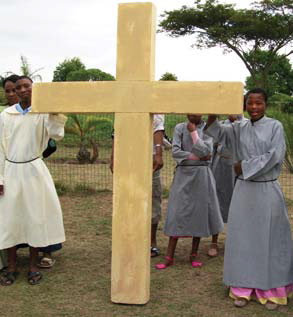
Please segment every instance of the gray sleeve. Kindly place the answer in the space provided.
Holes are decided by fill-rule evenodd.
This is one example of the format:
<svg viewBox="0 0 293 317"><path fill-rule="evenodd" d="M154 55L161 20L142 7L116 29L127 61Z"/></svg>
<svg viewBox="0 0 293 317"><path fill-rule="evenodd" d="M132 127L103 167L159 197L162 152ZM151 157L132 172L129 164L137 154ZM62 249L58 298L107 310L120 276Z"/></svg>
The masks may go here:
<svg viewBox="0 0 293 317"><path fill-rule="evenodd" d="M273 134L271 142L270 147L267 152L261 155L250 158L241 162L243 179L250 180L256 178L265 174L269 172L273 168L277 165L282 165L285 155L286 149L283 126L278 120L273 128Z"/></svg>
<svg viewBox="0 0 293 317"><path fill-rule="evenodd" d="M235 131L236 127L235 124L229 125L221 125L218 120L215 121L203 132L208 135L214 139L214 142L219 143L229 150L229 151L233 152L235 151L234 147L235 147L236 134Z"/></svg>
<svg viewBox="0 0 293 317"><path fill-rule="evenodd" d="M203 135L203 138L198 138L197 143L192 146L192 148L191 152L200 158L203 157L208 156L206 155L212 154L213 148L213 139L207 135Z"/></svg>
<svg viewBox="0 0 293 317"><path fill-rule="evenodd" d="M191 153L188 151L184 151L182 148L182 142L183 132L182 130L183 126L184 125L180 124L175 126L172 145L172 155L178 165L179 164L188 158L188 157Z"/></svg>

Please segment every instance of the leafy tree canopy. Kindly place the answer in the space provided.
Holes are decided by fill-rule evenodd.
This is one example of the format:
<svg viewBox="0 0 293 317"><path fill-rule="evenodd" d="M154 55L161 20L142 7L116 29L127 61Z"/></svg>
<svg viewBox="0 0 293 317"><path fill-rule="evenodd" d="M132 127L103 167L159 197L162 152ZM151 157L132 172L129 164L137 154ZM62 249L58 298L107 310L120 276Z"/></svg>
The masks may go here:
<svg viewBox="0 0 293 317"><path fill-rule="evenodd" d="M215 0L197 0L194 7L183 6L179 10L167 11L162 15L163 19L160 23L160 31L166 33L171 36L176 37L187 35L194 35L195 39L194 46L201 49L219 46L223 48L224 52L234 52L239 56L253 77L258 72L258 66L253 59L246 58L253 52L259 51L269 51L269 56L263 70L265 73L271 66L275 56L282 48L289 47L289 51L283 54L286 57L293 53L292 47L293 37L293 9L292 0L263 0L252 4L250 9L236 9L234 4L222 4Z"/></svg>
<svg viewBox="0 0 293 317"><path fill-rule="evenodd" d="M53 81L99 81L116 80L111 74L104 72L99 69L86 69L85 65L81 62L79 58L75 57L69 60L65 60L56 67L54 74Z"/></svg>
<svg viewBox="0 0 293 317"><path fill-rule="evenodd" d="M165 81L178 81L178 79L176 75L172 73L168 72L164 73L161 77L160 80Z"/></svg>
<svg viewBox="0 0 293 317"><path fill-rule="evenodd" d="M263 83L262 86L265 89L269 96L271 96L278 93L288 95L293 95L293 71L292 67L288 58L281 55L275 55L270 68L266 74L262 71L270 58L270 53L267 51L262 51L258 50L250 53L251 54L246 54L246 58L251 61L251 63L258 65L258 69L254 78L250 76L246 78L246 89L248 90L256 87L261 82Z"/></svg>
<svg viewBox="0 0 293 317"><path fill-rule="evenodd" d="M85 70L85 66L80 60L78 57L75 57L71 59L66 59L61 63L57 66L54 72L53 78L53 82L67 81L67 77L69 73L76 71L78 71Z"/></svg>
<svg viewBox="0 0 293 317"><path fill-rule="evenodd" d="M67 81L104 81L115 80L114 76L111 75L111 74L104 72L99 69L83 69L81 70L73 71L68 74L66 80Z"/></svg>

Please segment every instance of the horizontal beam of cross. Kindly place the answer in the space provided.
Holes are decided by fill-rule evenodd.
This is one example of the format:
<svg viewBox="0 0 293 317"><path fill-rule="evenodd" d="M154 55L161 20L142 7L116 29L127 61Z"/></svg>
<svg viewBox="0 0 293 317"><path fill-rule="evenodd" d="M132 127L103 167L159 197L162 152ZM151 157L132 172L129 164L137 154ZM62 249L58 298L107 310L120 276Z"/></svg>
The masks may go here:
<svg viewBox="0 0 293 317"><path fill-rule="evenodd" d="M33 95L33 112L49 113L47 112L67 113L170 113L225 114L238 114L242 113L242 95L243 87L242 83L228 82L197 82L155 81L106 81L102 82L66 82L34 84Z"/></svg>

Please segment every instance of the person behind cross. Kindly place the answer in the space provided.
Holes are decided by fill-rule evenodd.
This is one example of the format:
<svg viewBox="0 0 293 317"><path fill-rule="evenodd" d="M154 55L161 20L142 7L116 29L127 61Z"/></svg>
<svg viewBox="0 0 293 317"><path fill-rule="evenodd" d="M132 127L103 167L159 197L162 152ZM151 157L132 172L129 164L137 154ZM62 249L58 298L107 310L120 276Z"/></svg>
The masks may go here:
<svg viewBox="0 0 293 317"><path fill-rule="evenodd" d="M246 92L246 108L251 120L235 122L229 126L220 125L215 116L209 116L206 133L216 140L221 139L221 143L233 154L234 168L237 178L231 202L229 211L224 260L224 283L230 287L230 297L234 299L234 305L238 307L244 307L250 300L254 298L270 310L275 309L280 305L286 305L288 296L293 295L293 256L291 231L286 204L278 179L281 172L286 149L283 126L279 121L266 116L267 96L264 90L257 88Z"/></svg>
<svg viewBox="0 0 293 317"><path fill-rule="evenodd" d="M154 115L153 124L153 145L153 166L152 189L152 209L151 242L151 257L155 257L160 255L160 250L157 246L157 231L159 222L161 218L162 211L161 210L161 200L162 192L160 174L160 170L163 166L163 158L162 156L163 152L164 128L164 115ZM112 152L111 157L110 168L113 174L113 168L114 156L113 158L114 150L114 142L112 145ZM112 138L114 138L114 133L112 133Z"/></svg>
<svg viewBox="0 0 293 317"><path fill-rule="evenodd" d="M15 88L15 84L19 77L19 75L13 74L4 79L2 83L4 91L8 106L12 106L18 103L19 99L16 93ZM37 265L41 268L51 268L55 264L56 260L52 256L52 252L62 249L62 243L58 244L52 245L42 248L39 248L39 252L42 252L43 255ZM43 158L47 158L57 150L57 146L56 141L50 138L47 147L42 154ZM6 268L7 262L7 256L6 251L2 250L0 252L0 269ZM26 243L21 245L17 246L17 248L27 247Z"/></svg>
<svg viewBox="0 0 293 317"><path fill-rule="evenodd" d="M41 158L43 152L47 146L50 137L56 140L62 139L64 135L64 125L66 121L66 117L62 115L50 114L30 114L31 106L32 80L26 76L21 76L16 80L15 89L20 102L5 109L0 115L0 245L0 249L7 249L8 257L8 268L1 278L2 285L12 285L17 275L16 262L16 255L17 245L25 243L29 245L30 257L28 275L28 282L33 285L39 282L42 276L37 267L38 248L64 242L65 238L61 208L51 175Z"/></svg>
<svg viewBox="0 0 293 317"><path fill-rule="evenodd" d="M219 142L214 144L214 155L211 166L211 169L215 178L218 198L221 212L224 223L227 223L228 217L228 213L231 200L233 192L235 181L235 174L234 172L232 155L228 149L221 144L221 140L217 140ZM241 116L233 115L229 115L227 119L219 122L221 125L230 126L233 122L243 120L248 120Z"/></svg>
<svg viewBox="0 0 293 317"><path fill-rule="evenodd" d="M199 267L203 264L199 259L198 250L201 237L213 236L217 239L219 232L223 231L224 227L217 198L215 181L209 165L213 148L213 139L204 135L203 131L205 124L201 115L187 115L188 122L180 123L175 126L172 148L173 157L177 163L176 170L171 188L168 202L166 222L164 228L164 232L169 238L169 242L167 250L166 262L157 264L156 268L162 270L174 264L174 256L178 238L183 237L192 237L192 247L190 255L190 260L192 267Z"/></svg>

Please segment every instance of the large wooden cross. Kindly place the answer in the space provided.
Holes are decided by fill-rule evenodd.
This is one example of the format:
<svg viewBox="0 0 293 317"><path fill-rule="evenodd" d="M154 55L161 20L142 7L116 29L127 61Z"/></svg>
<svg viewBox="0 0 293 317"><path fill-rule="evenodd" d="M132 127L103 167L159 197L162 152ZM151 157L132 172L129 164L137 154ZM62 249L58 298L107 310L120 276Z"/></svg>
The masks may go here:
<svg viewBox="0 0 293 317"><path fill-rule="evenodd" d="M112 255L111 300L116 303L139 304L144 304L148 302L150 294L150 237L151 217L152 143L153 138L152 121L153 114L158 113L234 114L242 113L243 93L242 83L206 82L176 82L154 81L154 72L156 20L155 7L152 3L128 3L119 5L118 22L117 57L117 64L116 81L98 82L74 82L34 84L33 89L32 108L34 112L51 113L115 113L114 175L113 192Z"/></svg>

